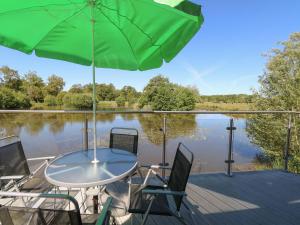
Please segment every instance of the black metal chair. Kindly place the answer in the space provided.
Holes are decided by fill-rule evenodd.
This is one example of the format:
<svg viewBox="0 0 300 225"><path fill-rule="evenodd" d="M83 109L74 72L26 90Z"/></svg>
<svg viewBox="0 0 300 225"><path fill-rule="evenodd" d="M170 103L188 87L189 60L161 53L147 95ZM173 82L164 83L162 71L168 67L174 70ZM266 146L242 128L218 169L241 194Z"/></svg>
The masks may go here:
<svg viewBox="0 0 300 225"><path fill-rule="evenodd" d="M39 192L44 192L51 189L52 187L46 180L44 176L43 169L47 164L49 160L56 158L53 156L26 159L21 141L18 136L11 136L0 139L0 190L14 190L18 191ZM37 167L34 171L30 171L28 163L30 161L43 161Z"/></svg>
<svg viewBox="0 0 300 225"><path fill-rule="evenodd" d="M93 214L80 214L80 209L77 201L71 196L63 194L34 193L7 192L0 192L0 197L4 197L6 198L10 197L15 198L19 197L22 198L26 197L29 198L46 198L55 200L60 199L66 200L73 204L74 208L70 210L50 208L42 208L40 207L36 208L22 207L8 206L4 206L0 207L0 224L5 225L21 225L25 224L36 225L99 225L109 225L110 221L111 213L109 209L112 201L111 196L107 199L99 215Z"/></svg>
<svg viewBox="0 0 300 225"><path fill-rule="evenodd" d="M115 148L123 150L125 150L134 154L137 155L138 149L138 130L133 128L127 128L115 127L111 129L110 133L110 137L109 148Z"/></svg>
<svg viewBox="0 0 300 225"><path fill-rule="evenodd" d="M149 214L156 215L173 216L178 219L181 223L186 224L185 220L181 217L179 212L181 207L182 202L187 208L189 207L183 202L183 197L186 196L185 190L191 169L193 161L193 154L186 146L179 142L177 149L170 176L168 182L167 182L156 173L155 170L165 168L157 165L150 166L145 180L144 180L143 184L138 185L136 184L131 184L129 192L128 212L131 213L144 214L143 220L141 224L144 225L146 222ZM148 185L151 172L162 181L163 181L165 185L159 186ZM189 208L188 211L193 212Z"/></svg>

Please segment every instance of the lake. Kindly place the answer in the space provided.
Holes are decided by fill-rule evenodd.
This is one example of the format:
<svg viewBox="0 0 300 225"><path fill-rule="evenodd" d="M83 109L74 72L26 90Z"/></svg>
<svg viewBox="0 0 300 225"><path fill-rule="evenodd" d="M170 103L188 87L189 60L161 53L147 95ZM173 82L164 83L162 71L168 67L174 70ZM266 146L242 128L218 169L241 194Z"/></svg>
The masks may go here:
<svg viewBox="0 0 300 225"><path fill-rule="evenodd" d="M25 153L27 157L37 157L49 155L58 155L64 153L81 149L83 146L83 130L85 118L89 120L88 127L92 128L92 114L76 113L59 114L51 113L0 113L0 136L12 135L16 135L20 137L22 141ZM227 157L228 151L228 132L226 128L229 124L229 116L213 114L215 115L168 115L167 120L167 134L166 157L166 162L172 162L178 142L182 142L193 151L195 158L192 173L220 171L225 171L226 166L224 161ZM160 129L163 125L163 119L161 115L153 114L97 114L97 146L108 146L110 128L115 127L132 127L138 129L139 133L139 159L142 163L153 164L161 163L163 135ZM245 129L247 123L245 118L234 118L234 122L237 129L234 134L233 157L235 161L233 168L235 171L240 170L253 170L257 168L256 155L260 153L261 149L250 142ZM92 132L90 129L89 136L89 148L93 146Z"/></svg>

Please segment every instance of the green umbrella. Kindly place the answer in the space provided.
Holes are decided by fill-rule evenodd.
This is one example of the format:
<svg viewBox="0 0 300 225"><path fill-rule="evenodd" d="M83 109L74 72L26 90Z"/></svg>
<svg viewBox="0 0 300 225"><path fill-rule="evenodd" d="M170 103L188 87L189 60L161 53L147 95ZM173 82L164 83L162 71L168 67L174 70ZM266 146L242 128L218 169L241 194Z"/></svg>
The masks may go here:
<svg viewBox="0 0 300 225"><path fill-rule="evenodd" d="M190 2L181 0L137 0L15 0L0 0L0 44L4 46L18 50L28 54L34 52L37 56L62 60L85 65L92 65L93 81L93 111L94 133L94 162L98 161L96 155L96 120L95 67L131 70L146 70L160 67L165 62L171 61L196 33L203 22L200 6Z"/></svg>

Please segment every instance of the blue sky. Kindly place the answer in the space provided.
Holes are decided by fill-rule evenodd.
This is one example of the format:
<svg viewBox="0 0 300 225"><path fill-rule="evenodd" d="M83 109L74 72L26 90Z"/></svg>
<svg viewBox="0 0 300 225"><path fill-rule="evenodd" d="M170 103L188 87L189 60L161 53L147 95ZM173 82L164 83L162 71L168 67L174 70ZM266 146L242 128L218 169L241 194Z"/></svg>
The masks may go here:
<svg viewBox="0 0 300 225"><path fill-rule="evenodd" d="M268 52L271 48L278 47L277 42L286 40L291 33L300 31L300 0L197 0L193 2L201 3L205 21L200 31L175 59L161 68L144 72L136 72L105 69L97 69L96 82L101 83L113 83L118 89L126 85L130 85L141 91L150 79L157 74L162 74L168 76L172 82L184 85L193 85L198 87L201 94L218 94L251 93L251 88L257 88L258 75L262 75L266 61L262 54ZM63 77L66 82L65 90L75 83L85 84L91 82L91 68L66 62L48 59L39 58L33 55L28 55L2 47L0 47L0 66L7 65L18 70L21 75L31 70L35 71L46 80L49 75L56 74Z"/></svg>

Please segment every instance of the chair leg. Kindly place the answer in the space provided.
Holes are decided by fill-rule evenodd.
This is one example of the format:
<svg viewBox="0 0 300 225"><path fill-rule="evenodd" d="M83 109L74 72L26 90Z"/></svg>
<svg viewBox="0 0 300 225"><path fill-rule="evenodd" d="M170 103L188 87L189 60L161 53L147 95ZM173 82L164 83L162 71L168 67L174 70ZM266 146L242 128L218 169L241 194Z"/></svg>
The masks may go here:
<svg viewBox="0 0 300 225"><path fill-rule="evenodd" d="M191 225L187 223L186 222L181 216L176 214L173 212L171 212L172 214L181 224L186 225Z"/></svg>
<svg viewBox="0 0 300 225"><path fill-rule="evenodd" d="M145 225L148 218L149 213L152 206L153 202L155 198L156 197L152 197L150 201L149 205L146 212L145 212L143 220L141 224L141 225Z"/></svg>
<svg viewBox="0 0 300 225"><path fill-rule="evenodd" d="M182 203L184 206L188 211L192 221L193 225L196 225L197 224L194 218L195 213L194 210L189 207L185 202L186 201L182 201Z"/></svg>

